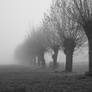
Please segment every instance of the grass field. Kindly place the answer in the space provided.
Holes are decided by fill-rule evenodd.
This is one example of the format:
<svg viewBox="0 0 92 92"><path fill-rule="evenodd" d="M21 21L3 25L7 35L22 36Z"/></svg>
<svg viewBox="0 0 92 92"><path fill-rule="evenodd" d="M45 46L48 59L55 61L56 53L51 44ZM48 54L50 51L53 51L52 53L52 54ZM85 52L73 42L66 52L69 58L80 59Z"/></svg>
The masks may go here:
<svg viewBox="0 0 92 92"><path fill-rule="evenodd" d="M38 70L31 69L26 67L14 66L1 66L0 71L0 92L92 92L92 78L90 77L84 76L83 74L71 73L57 72L56 70L55 72L50 70L36 69Z"/></svg>

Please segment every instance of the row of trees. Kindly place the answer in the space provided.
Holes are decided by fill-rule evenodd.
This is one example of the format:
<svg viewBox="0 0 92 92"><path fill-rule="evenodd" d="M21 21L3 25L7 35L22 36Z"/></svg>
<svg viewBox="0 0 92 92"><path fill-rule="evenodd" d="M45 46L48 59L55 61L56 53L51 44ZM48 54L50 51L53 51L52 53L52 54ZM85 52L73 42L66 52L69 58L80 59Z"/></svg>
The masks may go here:
<svg viewBox="0 0 92 92"><path fill-rule="evenodd" d="M49 14L49 15L46 16L47 19L46 19L45 19L46 24L45 25L46 27L47 28L49 26L50 29L52 24L53 28L52 26L53 29L52 30L56 31L59 36L59 40L60 40L59 46L55 46L56 48L55 47L54 52L58 52L57 51L59 48L60 47L63 51L66 56L66 71L67 71L71 72L72 70L72 60L74 51L81 47L87 39L85 33L81 27L77 22L73 21L69 18L66 16L67 10L66 12L67 8L67 2L63 0L57 0L53 5L52 7L51 5L51 10ZM46 25L47 24L48 24L47 27ZM47 22L46 21L47 20Z"/></svg>
<svg viewBox="0 0 92 92"><path fill-rule="evenodd" d="M44 53L45 52L47 48L46 47L48 43L47 42L45 38L46 38L46 35L44 34L43 33L40 29L38 30L33 29L31 30L32 32L30 35L29 33L27 37L24 41L23 44L19 45L16 49L15 54L16 54L16 58L21 61L23 61L21 63L33 64L36 63L36 57L38 57L38 64L41 65L42 63L42 66L45 66Z"/></svg>
<svg viewBox="0 0 92 92"><path fill-rule="evenodd" d="M55 0L52 4L50 8L50 12L47 14L45 14L44 18L40 27L35 30L37 31L31 30L34 32L30 35L29 33L28 38L27 38L22 46L23 47L22 51L18 50L15 52L22 52L24 49L25 51L21 54L23 54L24 52L25 56L35 58L37 55L40 60L37 61L43 66L45 66L44 56L44 52L48 50L49 50L50 47L54 52L53 59L53 67L56 68L57 66L57 60L58 50L61 49L63 49L62 50L66 56L66 66L65 70L69 72L73 71L72 70L72 62L74 51L78 50L81 46L82 47L87 40L88 38L89 48L89 74L91 74L92 72L92 36L92 31L91 33L92 27L92 1L90 0L68 0L68 2L65 0ZM26 49L23 48L26 47ZM17 56L19 56L18 53ZM26 53L27 51L27 55Z"/></svg>

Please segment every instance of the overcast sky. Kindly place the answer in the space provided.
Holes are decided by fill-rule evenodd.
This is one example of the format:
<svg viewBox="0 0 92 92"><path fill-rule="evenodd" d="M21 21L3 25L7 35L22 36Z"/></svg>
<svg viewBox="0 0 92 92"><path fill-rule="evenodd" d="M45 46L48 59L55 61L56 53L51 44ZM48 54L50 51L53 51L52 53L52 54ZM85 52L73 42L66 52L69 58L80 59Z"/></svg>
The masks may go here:
<svg viewBox="0 0 92 92"><path fill-rule="evenodd" d="M26 34L29 29L33 26L37 26L39 25L42 18L43 17L43 13L46 12L49 8L51 1L52 0L0 0L0 64L6 64L15 63L13 62L13 58L12 55L13 57L14 48L21 42L22 42L25 37ZM78 62L78 58L80 58L86 61L87 59L87 52L86 54L87 50L82 50L85 51L81 54L77 54L79 55L75 58L76 61L76 58ZM64 55L60 56L60 57L64 57L62 56Z"/></svg>

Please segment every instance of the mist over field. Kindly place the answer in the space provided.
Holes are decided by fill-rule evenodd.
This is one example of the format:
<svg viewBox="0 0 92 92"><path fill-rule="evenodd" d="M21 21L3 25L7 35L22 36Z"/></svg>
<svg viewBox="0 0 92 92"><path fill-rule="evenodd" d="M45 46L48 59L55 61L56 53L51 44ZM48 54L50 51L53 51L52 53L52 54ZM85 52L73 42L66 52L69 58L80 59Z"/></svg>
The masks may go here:
<svg viewBox="0 0 92 92"><path fill-rule="evenodd" d="M28 0L24 1L26 0L19 1L15 0L17 1L8 0L10 1L5 0L4 1L0 1L0 12L1 10L0 19L0 38L1 36L0 43L0 62L1 60L0 64L14 64L19 63L15 60L14 55L14 51L15 49L18 45L19 44L26 38L26 35L29 31L32 26L37 26L39 25L41 20L43 17L43 13L48 11L46 10L50 8L49 7L51 3L51 1L49 0L41 0L37 3L35 3L35 0L34 1L32 0L33 1ZM81 52L79 52L78 57L76 54L75 58L77 58L73 61L78 61L82 62L80 61L85 61L87 60L88 62L87 58L87 54L84 54L88 51L87 50L86 48L85 51ZM62 61L65 61L63 57L61 55ZM37 4L37 5L34 6L34 4ZM37 15L39 16L36 16ZM79 57L81 58L78 58Z"/></svg>
<svg viewBox="0 0 92 92"><path fill-rule="evenodd" d="M74 0L20 0L0 0L0 92L92 92L92 37L92 1L90 0L78 0L80 1Z"/></svg>

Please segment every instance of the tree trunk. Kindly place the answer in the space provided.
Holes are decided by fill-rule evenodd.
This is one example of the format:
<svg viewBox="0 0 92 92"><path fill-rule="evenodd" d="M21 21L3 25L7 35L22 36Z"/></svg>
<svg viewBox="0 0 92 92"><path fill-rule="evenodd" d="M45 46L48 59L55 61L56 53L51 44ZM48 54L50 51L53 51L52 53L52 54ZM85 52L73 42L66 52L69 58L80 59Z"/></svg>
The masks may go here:
<svg viewBox="0 0 92 92"><path fill-rule="evenodd" d="M66 60L65 71L68 72L72 72L72 68L73 58L73 52L71 53L66 54Z"/></svg>
<svg viewBox="0 0 92 92"><path fill-rule="evenodd" d="M46 63L44 57L44 53L42 56L42 61L41 59L42 62L41 63L42 67L46 67Z"/></svg>
<svg viewBox="0 0 92 92"><path fill-rule="evenodd" d="M38 57L38 62L37 63L39 67L41 64L41 60L39 56Z"/></svg>
<svg viewBox="0 0 92 92"><path fill-rule="evenodd" d="M92 19L90 22L86 23L86 26L85 24L84 29L88 39L89 51L89 71L85 74L92 76Z"/></svg>
<svg viewBox="0 0 92 92"><path fill-rule="evenodd" d="M40 56L37 58L39 58L38 61L41 67L45 67L46 65L44 58L44 54L43 53L38 55Z"/></svg>
<svg viewBox="0 0 92 92"><path fill-rule="evenodd" d="M92 76L92 39L90 39L92 38L88 39L89 44L88 42L89 46L89 74L91 74Z"/></svg>
<svg viewBox="0 0 92 92"><path fill-rule="evenodd" d="M54 50L54 55L52 56L53 58L53 68L56 69L58 65L57 62L58 50L58 48L60 47L56 46L52 49Z"/></svg>

